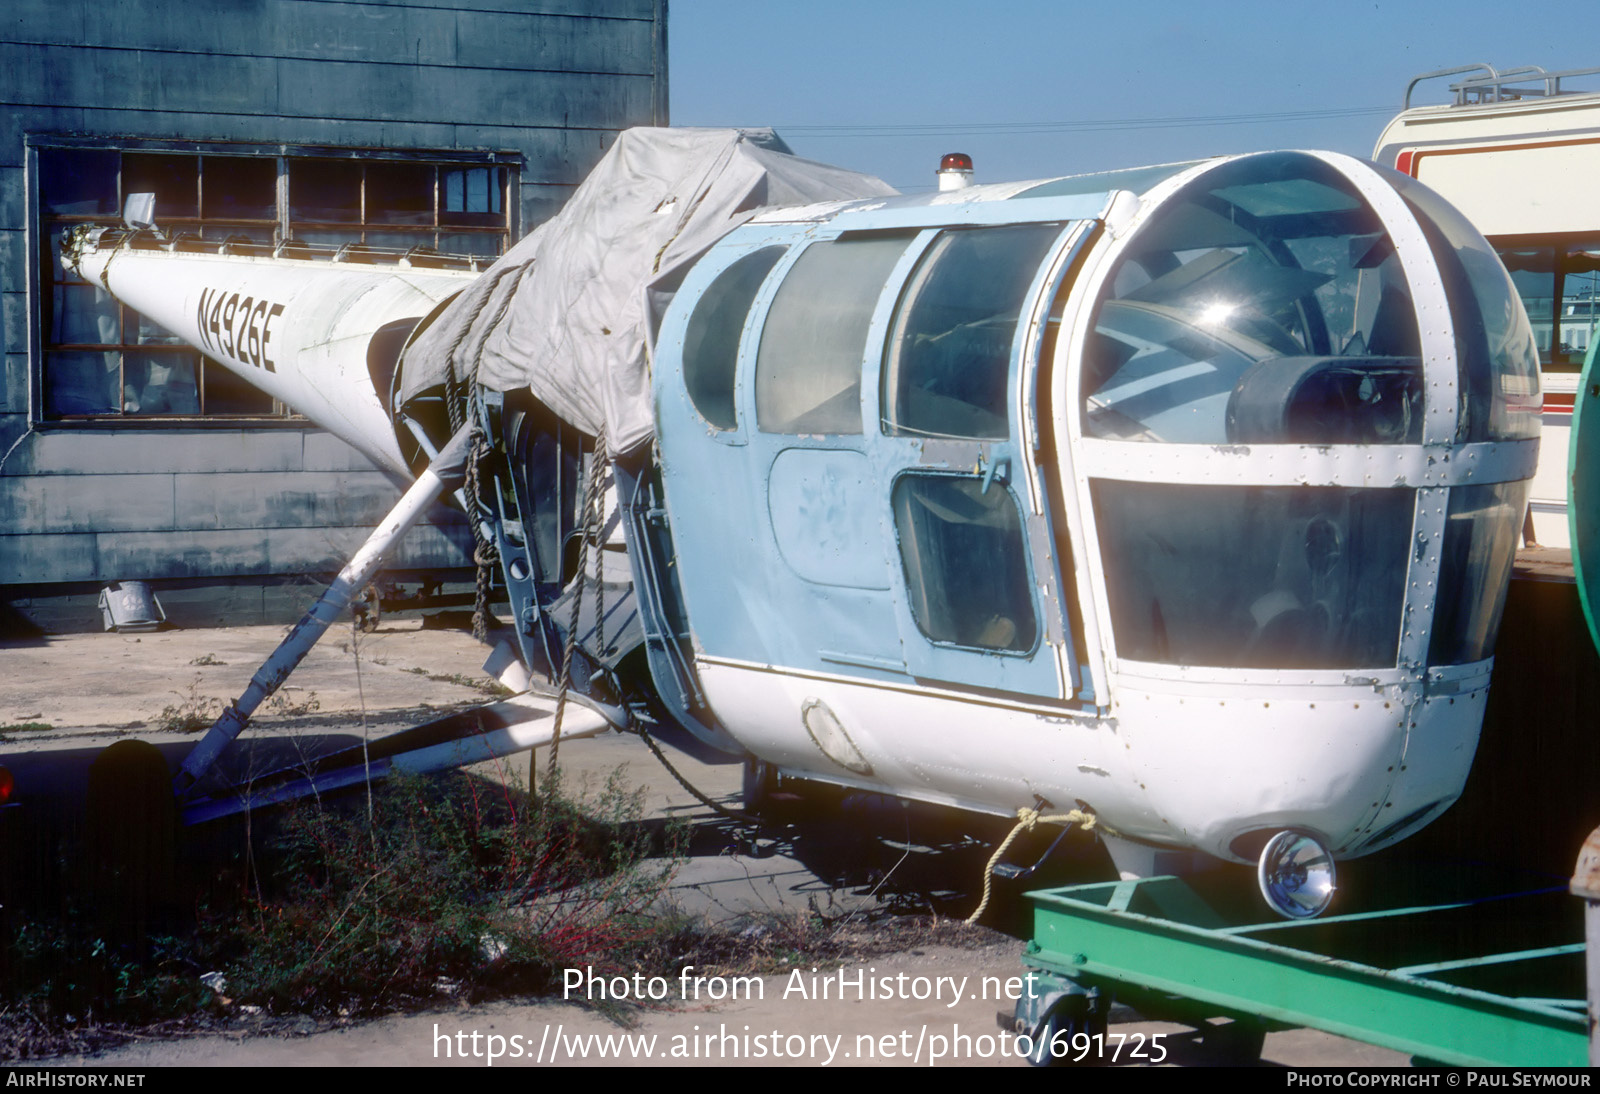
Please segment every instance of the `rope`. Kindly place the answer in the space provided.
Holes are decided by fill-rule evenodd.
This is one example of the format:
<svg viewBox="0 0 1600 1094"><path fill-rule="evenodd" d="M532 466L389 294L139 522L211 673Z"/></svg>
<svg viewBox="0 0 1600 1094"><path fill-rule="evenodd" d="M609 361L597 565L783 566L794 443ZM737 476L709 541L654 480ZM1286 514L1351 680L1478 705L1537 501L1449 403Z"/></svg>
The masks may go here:
<svg viewBox="0 0 1600 1094"><path fill-rule="evenodd" d="M710 798L689 782L667 758L646 727L634 719L632 711L628 708L629 720L629 729L642 738L653 754L680 786L702 804L724 818L740 824L760 824L759 820L740 810L731 810Z"/></svg>
<svg viewBox="0 0 1600 1094"><path fill-rule="evenodd" d="M966 921L970 924L976 924L990 902L993 874L1005 853L1016 839L1039 824L1069 824L1081 826L1086 832L1095 828L1096 818L1094 814L1074 809L1064 814L1042 815L1039 810L1027 807L1017 809L1018 822L989 859L985 869L982 898L978 907Z"/></svg>
<svg viewBox="0 0 1600 1094"><path fill-rule="evenodd" d="M473 636L480 642L486 642L488 635L489 601L493 571L501 559L497 542L492 541L484 534L483 525L478 513L470 513L468 517L474 540L475 596L473 619ZM481 505L479 467L479 460L491 455L492 451L486 437L475 429L473 444L468 454L465 485L466 495L476 507Z"/></svg>
<svg viewBox="0 0 1600 1094"><path fill-rule="evenodd" d="M577 642L582 599L587 582L587 559L590 539L598 534L600 514L603 510L599 489L608 461L604 426L603 422L594 441L591 466L579 520L579 552L576 582L569 619L569 625L558 683L558 696L549 754L548 771L552 777L556 774L561 727L571 681L571 665Z"/></svg>
<svg viewBox="0 0 1600 1094"><path fill-rule="evenodd" d="M446 369L446 400L452 435L459 430L464 420L463 399L455 367L456 356L502 280L510 273L523 273L526 267L506 266L496 273L475 305L445 353ZM492 330L504 315L515 291L506 294L489 326ZM472 376L476 379L476 367Z"/></svg>

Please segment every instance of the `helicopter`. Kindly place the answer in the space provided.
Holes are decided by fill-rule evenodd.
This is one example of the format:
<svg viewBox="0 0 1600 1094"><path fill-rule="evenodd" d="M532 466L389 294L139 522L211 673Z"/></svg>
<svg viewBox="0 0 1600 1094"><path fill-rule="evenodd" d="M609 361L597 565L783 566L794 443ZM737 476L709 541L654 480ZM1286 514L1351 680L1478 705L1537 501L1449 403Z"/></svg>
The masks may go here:
<svg viewBox="0 0 1600 1094"><path fill-rule="evenodd" d="M1528 318L1496 254L1460 214L1412 178L1335 152L1272 152L1015 183L972 185L970 159L946 156L938 192L900 196L874 178L795 158L770 131L628 130L563 210L480 275L346 253L336 262L174 243L147 222L73 235L64 255L84 276L400 475L428 481L412 507L454 490L511 605L518 657L528 671L586 698L592 730L624 723L636 702L749 765L747 783L788 776L993 815L1063 812L1093 829L1124 876L1148 876L1185 857L1256 864L1263 896L1283 916L1315 916L1332 900L1336 862L1387 848L1441 815L1462 791L1483 719L1494 644L1539 443L1540 374Z"/></svg>

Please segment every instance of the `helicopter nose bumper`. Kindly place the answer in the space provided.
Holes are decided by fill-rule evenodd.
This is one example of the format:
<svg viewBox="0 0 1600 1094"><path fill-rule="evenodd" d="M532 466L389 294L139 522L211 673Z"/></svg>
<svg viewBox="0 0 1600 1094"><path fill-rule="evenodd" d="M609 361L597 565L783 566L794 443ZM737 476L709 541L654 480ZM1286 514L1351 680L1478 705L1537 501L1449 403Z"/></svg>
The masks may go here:
<svg viewBox="0 0 1600 1094"><path fill-rule="evenodd" d="M1123 681L1116 716L1140 794L1159 807L1159 830L1122 834L1184 844L1231 861L1253 862L1267 838L1286 828L1314 834L1342 859L1368 853L1401 839L1441 813L1459 792L1472 761L1487 693L1487 668L1480 673L1450 681L1393 679L1281 682L1270 687L1208 686L1182 681Z"/></svg>

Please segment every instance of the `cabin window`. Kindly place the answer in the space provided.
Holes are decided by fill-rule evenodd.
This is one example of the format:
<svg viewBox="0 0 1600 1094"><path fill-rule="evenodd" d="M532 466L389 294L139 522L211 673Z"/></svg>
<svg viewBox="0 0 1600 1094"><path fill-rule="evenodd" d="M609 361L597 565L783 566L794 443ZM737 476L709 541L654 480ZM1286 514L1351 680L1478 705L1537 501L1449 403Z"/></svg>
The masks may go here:
<svg viewBox="0 0 1600 1094"><path fill-rule="evenodd" d="M717 275L698 302L686 328L682 358L684 381L694 407L707 422L722 431L736 428L735 392L736 370L740 342L748 312L766 276L788 248L773 245L743 256Z"/></svg>
<svg viewBox="0 0 1600 1094"><path fill-rule="evenodd" d="M1420 443L1422 415L1422 374L1417 326L1410 292L1391 242L1376 214L1341 175L1312 157L1287 152L1226 165L1197 178L1134 236L1105 286L1085 352L1083 380L1084 431L1089 437L1182 443Z"/></svg>
<svg viewBox="0 0 1600 1094"><path fill-rule="evenodd" d="M1398 172L1383 170L1384 175L1407 201L1426 236L1450 300L1461 380L1461 402L1456 438L1462 443L1539 438L1541 432L1538 352L1529 322L1515 287L1499 257L1464 216L1427 187Z"/></svg>
<svg viewBox="0 0 1600 1094"><path fill-rule="evenodd" d="M1521 481L1456 487L1451 490L1439 583L1440 592L1431 633L1430 665L1466 664L1487 659L1493 652L1526 502L1528 482Z"/></svg>
<svg viewBox="0 0 1600 1094"><path fill-rule="evenodd" d="M883 430L889 435L984 439L1008 438L1007 385L1012 347L1024 297L1049 246L1060 233L1060 224L1035 225L945 231L934 241L911 276L889 340L883 373Z"/></svg>
<svg viewBox="0 0 1600 1094"><path fill-rule="evenodd" d="M758 426L765 432L790 434L859 434L863 432L860 389L869 325L888 277L909 243L909 236L838 240L813 244L802 253L779 287L764 324L756 362L755 393Z"/></svg>
<svg viewBox="0 0 1600 1094"><path fill-rule="evenodd" d="M1027 652L1035 645L1038 628L1030 587L1019 508L1007 489L992 484L986 492L980 479L916 473L903 475L894 484L892 502L911 612L921 632L933 642L1005 652Z"/></svg>
<svg viewBox="0 0 1600 1094"><path fill-rule="evenodd" d="M55 421L113 419L123 423L169 419L281 419L293 417L287 409L151 322L65 269L60 261L60 237L77 223L117 225L129 194L154 193L156 224L179 249L215 250L225 244L235 253L268 255L285 244L293 257L330 257L348 245L352 260L361 252L411 253L416 263L447 262L426 256L456 254L488 258L505 252L510 236L507 166L463 163L463 154L392 153L386 158L312 156L281 147L244 149L231 145L226 154L142 146L121 149L49 144L36 145L38 184L41 379L44 418Z"/></svg>
<svg viewBox="0 0 1600 1094"><path fill-rule="evenodd" d="M1415 500L1415 490L1282 486L1213 486L1096 480L1090 486L1103 558L1107 559L1106 581L1118 655L1133 660L1183 665L1252 668L1381 668L1395 665Z"/></svg>

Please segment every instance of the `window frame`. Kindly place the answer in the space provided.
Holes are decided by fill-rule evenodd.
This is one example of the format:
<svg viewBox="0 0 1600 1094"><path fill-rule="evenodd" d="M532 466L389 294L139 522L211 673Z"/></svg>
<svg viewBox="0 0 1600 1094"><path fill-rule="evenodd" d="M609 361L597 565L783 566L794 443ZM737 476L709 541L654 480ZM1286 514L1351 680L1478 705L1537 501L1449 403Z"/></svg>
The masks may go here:
<svg viewBox="0 0 1600 1094"><path fill-rule="evenodd" d="M1551 308L1549 342L1549 360L1545 360L1545 350L1540 348L1540 373L1575 375L1581 371L1587 350L1571 350L1569 359L1557 360L1557 356L1566 356L1567 352L1560 349L1565 306L1568 274L1568 258L1575 249L1600 249L1600 230L1516 235L1499 235L1487 237L1487 242L1504 265L1507 251L1530 250L1551 247L1554 270L1551 283ZM1526 311L1526 299L1517 285L1518 296L1523 302ZM1572 316L1574 323L1583 316ZM1529 314L1530 326L1536 322Z"/></svg>
<svg viewBox="0 0 1600 1094"><path fill-rule="evenodd" d="M162 343L141 344L137 312L115 303L119 342L88 345L52 341L60 317L56 294L72 284L87 284L57 269L49 249L56 229L78 223L121 224L126 154L193 158L196 199L180 216L156 215L161 229L221 243L230 229L248 228L272 240L259 251L269 255L304 232L345 234L344 247L383 247L367 240L374 236L414 236L430 252L449 237L480 236L493 241L478 258L486 264L509 249L519 233L521 153L505 151L346 148L307 144L206 142L131 138L104 139L55 134L28 134L25 139L29 382L29 418L37 429L307 429L314 425L275 400L270 412L203 413L205 374L222 368L192 348ZM56 152L105 152L113 155L115 212L57 213L47 209L42 158ZM52 355L117 353L119 404L107 413L62 413L54 409L49 394ZM293 217L291 182L295 164L310 161L346 162L358 165L360 211L356 220L327 222ZM207 161L222 157L272 162L272 218L212 215L201 205ZM127 411L127 368L134 355L149 353L193 365L198 412L144 414ZM370 167L392 164L431 170L432 201L427 223L386 222L367 213ZM462 198L470 192L467 171L500 172L499 186L484 187L490 206L497 197L500 211L447 210L447 171L462 170ZM304 250L296 248L295 257L332 257L341 247L325 240Z"/></svg>

